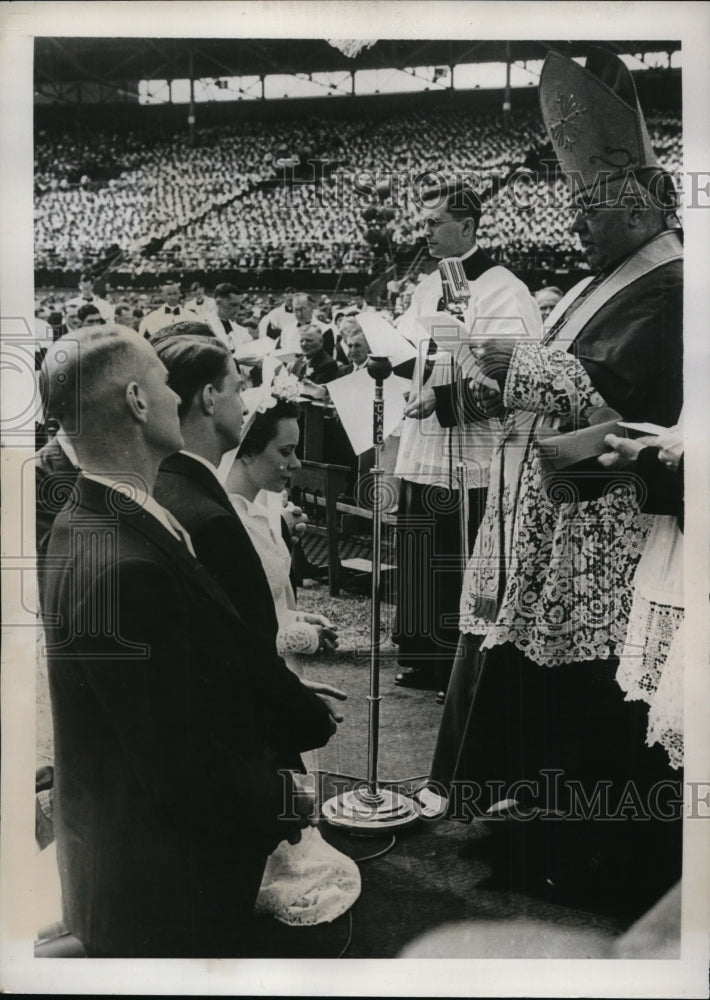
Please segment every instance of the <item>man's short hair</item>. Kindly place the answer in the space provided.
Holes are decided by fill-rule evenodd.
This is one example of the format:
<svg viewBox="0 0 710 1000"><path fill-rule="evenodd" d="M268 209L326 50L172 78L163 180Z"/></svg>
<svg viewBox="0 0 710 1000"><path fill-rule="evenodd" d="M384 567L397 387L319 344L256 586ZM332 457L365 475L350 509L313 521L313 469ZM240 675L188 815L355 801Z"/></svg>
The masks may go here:
<svg viewBox="0 0 710 1000"><path fill-rule="evenodd" d="M348 316L343 323L341 329L342 336L347 340L348 337L355 335L362 335L364 338L364 333L362 327L354 316Z"/></svg>
<svg viewBox="0 0 710 1000"><path fill-rule="evenodd" d="M68 434L80 431L81 410L93 401L102 399L110 371L122 364L135 345L138 335L119 324L84 327L73 331L56 341L49 349L43 361L40 373L39 386L45 418L57 420Z"/></svg>
<svg viewBox="0 0 710 1000"><path fill-rule="evenodd" d="M199 321L184 321L162 328L149 338L152 345L157 348L157 343L167 337L176 336L206 337L217 339L215 334L211 327L207 324Z"/></svg>
<svg viewBox="0 0 710 1000"><path fill-rule="evenodd" d="M91 303L86 303L77 309L77 316L82 323L87 319L95 317L95 321L98 323L103 323L104 321L98 308Z"/></svg>
<svg viewBox="0 0 710 1000"><path fill-rule="evenodd" d="M470 218L474 221L475 228L477 229L482 215L482 207L479 197L471 187L457 182L453 182L428 189L423 195L423 205L427 208L427 202L431 201L442 207L455 219L461 221Z"/></svg>
<svg viewBox="0 0 710 1000"><path fill-rule="evenodd" d="M154 342L156 353L168 371L168 385L180 396L179 415L181 419L186 415L194 398L206 385L211 384L221 388L228 371L228 367L232 360L229 350L215 336L173 336L167 335Z"/></svg>
<svg viewBox="0 0 710 1000"><path fill-rule="evenodd" d="M232 284L228 283L222 283L217 285L214 291L214 298L225 298L233 294L237 295L241 294L240 290Z"/></svg>

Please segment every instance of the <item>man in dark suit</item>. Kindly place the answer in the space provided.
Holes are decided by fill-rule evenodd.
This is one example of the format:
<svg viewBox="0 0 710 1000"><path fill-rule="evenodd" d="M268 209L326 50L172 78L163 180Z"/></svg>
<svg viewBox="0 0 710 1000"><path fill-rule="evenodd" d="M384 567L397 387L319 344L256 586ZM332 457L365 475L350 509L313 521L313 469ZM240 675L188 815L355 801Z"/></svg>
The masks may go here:
<svg viewBox="0 0 710 1000"><path fill-rule="evenodd" d="M370 353L370 348L362 329L355 319L351 317L344 321L342 328L342 337L348 351L348 363L339 365L339 377L352 373L366 367Z"/></svg>
<svg viewBox="0 0 710 1000"><path fill-rule="evenodd" d="M338 377L338 363L328 354L323 345L323 335L319 327L313 325L303 326L299 332L300 344L302 356L294 362L291 368L292 373L299 379L306 379L317 385L322 385L334 380Z"/></svg>
<svg viewBox="0 0 710 1000"><path fill-rule="evenodd" d="M167 384L167 373L151 346L134 332L112 325L83 329L51 347L44 361L50 408L72 439L81 469L75 499L56 517L48 548L43 600L55 740L55 826L66 926L94 957L229 957L249 954L253 907L268 852L283 838L297 839L304 809L287 774L278 774L273 729L286 730L301 749L324 745L333 729L327 708L274 659L266 658L251 625L244 622L220 587L194 557L188 533L151 495L161 460L182 447L177 396Z"/></svg>
<svg viewBox="0 0 710 1000"><path fill-rule="evenodd" d="M184 445L183 450L165 459L158 474L154 495L189 532L198 558L223 589L240 615L263 640L265 657L276 658L277 620L269 585L259 556L217 476L217 468L223 455L238 445L242 420L242 405L239 395L240 382L227 349L213 340L167 337L155 345L158 355L168 371L168 383L181 398L179 411ZM290 743L286 731L279 743L279 750L291 767L299 767L298 748ZM315 685L305 681L305 686L321 694L344 698L343 693L327 685ZM341 718L332 710L334 720Z"/></svg>
<svg viewBox="0 0 710 1000"><path fill-rule="evenodd" d="M39 556L46 553L52 526L56 517L70 497L79 474L78 460L71 443L60 427L58 432L35 454L36 537L36 548Z"/></svg>

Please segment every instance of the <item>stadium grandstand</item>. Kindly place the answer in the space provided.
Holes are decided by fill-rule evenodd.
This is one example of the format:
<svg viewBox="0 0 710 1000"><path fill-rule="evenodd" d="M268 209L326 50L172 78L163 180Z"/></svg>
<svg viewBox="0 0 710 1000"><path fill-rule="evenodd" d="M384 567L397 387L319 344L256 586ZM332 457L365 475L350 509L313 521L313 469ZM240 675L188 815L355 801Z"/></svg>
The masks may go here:
<svg viewBox="0 0 710 1000"><path fill-rule="evenodd" d="M289 286L327 293L358 292L376 304L385 305L387 279L412 279L429 268L423 238L421 192L431 180L469 175L485 204L478 242L535 289L547 283L567 288L584 269L579 249L569 233L570 213L537 106L536 85L542 60L550 47L583 61L589 42L398 41L348 42L225 39L37 38L35 45L35 281L38 294L56 308L66 290L76 289L80 273L91 272L101 293L149 305L150 291L167 278L188 284L229 282L251 294L246 305L257 316L271 306L269 295ZM677 172L681 164L680 44L668 41L614 43L634 72L654 144L664 165Z"/></svg>

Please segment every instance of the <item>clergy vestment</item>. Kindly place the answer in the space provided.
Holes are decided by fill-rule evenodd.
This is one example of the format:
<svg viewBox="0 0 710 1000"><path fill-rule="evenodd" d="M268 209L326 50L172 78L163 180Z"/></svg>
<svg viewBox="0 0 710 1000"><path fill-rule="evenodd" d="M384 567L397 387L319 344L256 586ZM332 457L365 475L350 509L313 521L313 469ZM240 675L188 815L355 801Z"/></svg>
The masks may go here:
<svg viewBox="0 0 710 1000"><path fill-rule="evenodd" d="M498 422L485 421L460 427L455 431L443 428L435 412L423 419L405 418L395 471L401 482L396 535L398 575L397 620L393 638L399 647L399 667L422 671L439 691L446 688L458 640L458 610L462 570L469 553L462 554L459 527L459 496L455 474L456 463L461 457L469 499L469 547L473 542L483 511L490 459ZM471 365L469 345L478 336L538 337L542 331L539 311L526 286L507 269L496 264L482 249L474 247L461 260L472 293L463 318L465 331L450 332L444 325L429 338L417 320L443 311L442 284L438 268L420 282L413 295L411 305L398 324L399 332L420 346L412 377L412 395L418 394L423 385L433 388L445 386Z"/></svg>
<svg viewBox="0 0 710 1000"><path fill-rule="evenodd" d="M609 404L625 418L674 425L681 407L682 367L682 267L680 239L670 230L650 241L611 271L569 297L560 321L553 324L545 345L523 344L516 346L505 381L504 403L510 410L493 457L487 508L465 576L461 602L462 647L456 660L430 776L456 800L464 785L476 801L474 815L481 815L518 785L514 798L564 810L575 804L567 783L576 781L588 796L602 779L611 782L610 810L616 807L620 790L632 779L642 794L669 774L662 749L644 747L647 710L640 702L626 702L614 679L633 597L633 578L650 526L650 516L640 512L632 477L607 472L604 492L596 499L576 500L576 481L583 492L589 482L590 463L568 471L566 480L552 481L540 453L537 431L556 418L564 428L584 427L596 409ZM663 848L671 878L678 876L679 850L670 825L665 823ZM601 832L614 845L613 837L646 832L649 825L606 823ZM549 774L558 769L566 786L550 800ZM595 479L602 479L595 459Z"/></svg>

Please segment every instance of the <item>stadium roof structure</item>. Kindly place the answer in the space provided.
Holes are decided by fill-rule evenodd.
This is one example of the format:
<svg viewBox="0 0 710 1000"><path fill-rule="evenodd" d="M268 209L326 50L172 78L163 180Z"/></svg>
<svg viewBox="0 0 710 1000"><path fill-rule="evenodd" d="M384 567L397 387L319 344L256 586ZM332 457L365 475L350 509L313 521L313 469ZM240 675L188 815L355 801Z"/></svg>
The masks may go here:
<svg viewBox="0 0 710 1000"><path fill-rule="evenodd" d="M583 57L594 42L578 40L519 41L477 40L379 40L351 58L324 39L158 38L37 37L35 41L35 84L40 86L85 81L107 85L113 82L158 79L210 78L226 76L254 76L400 68L422 65L445 66L474 63L540 60L552 48L571 57ZM674 52L681 48L679 41L646 40L603 42L624 54L642 54L646 52Z"/></svg>

